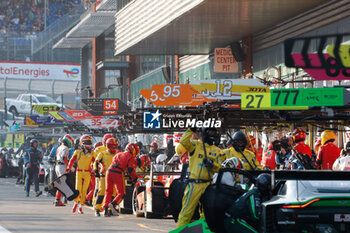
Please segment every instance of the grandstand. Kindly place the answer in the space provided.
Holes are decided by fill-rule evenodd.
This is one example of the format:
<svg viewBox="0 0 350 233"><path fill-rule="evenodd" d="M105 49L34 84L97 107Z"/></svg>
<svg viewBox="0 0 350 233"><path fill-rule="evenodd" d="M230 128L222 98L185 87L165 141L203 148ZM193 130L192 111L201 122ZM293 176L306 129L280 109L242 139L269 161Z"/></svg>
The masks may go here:
<svg viewBox="0 0 350 233"><path fill-rule="evenodd" d="M73 14L75 16L80 16L82 12L91 6L97 0L12 0L10 1L0 1L0 60L12 60L25 61L33 54L33 50L35 50L35 40L39 37L41 33L48 30L53 31L52 28L55 28L55 33L57 33L57 27L53 27L51 26L62 24L62 22L65 18L72 21L72 17L64 17L64 16ZM52 61L53 56L38 60L45 62Z"/></svg>

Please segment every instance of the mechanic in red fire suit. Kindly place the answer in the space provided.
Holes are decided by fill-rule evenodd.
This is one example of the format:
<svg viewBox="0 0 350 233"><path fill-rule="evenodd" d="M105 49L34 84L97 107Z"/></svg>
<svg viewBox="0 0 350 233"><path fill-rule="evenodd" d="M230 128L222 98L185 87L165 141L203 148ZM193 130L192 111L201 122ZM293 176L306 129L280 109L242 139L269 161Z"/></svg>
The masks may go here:
<svg viewBox="0 0 350 233"><path fill-rule="evenodd" d="M126 147L124 152L117 153L113 158L112 162L107 171L106 176L106 190L104 202L105 216L109 216L108 207L110 208L114 216L118 215L117 207L123 199L125 195L125 182L124 173L128 172L133 180L133 183L136 183L137 179L135 168L137 167L136 156L140 151L138 145L135 143L129 143ZM117 194L111 203L110 201L113 194L113 188L116 186Z"/></svg>
<svg viewBox="0 0 350 233"><path fill-rule="evenodd" d="M269 143L268 150L264 155L262 159L262 163L261 164L264 170L268 169L270 170L274 170L276 167L276 154L280 152L281 150L280 140L275 140Z"/></svg>
<svg viewBox="0 0 350 233"><path fill-rule="evenodd" d="M341 149L337 147L334 143L336 137L334 132L330 130L325 130L321 135L321 147L319 150L316 161L317 165L323 170L328 170L332 169L333 164L335 161L340 155Z"/></svg>
<svg viewBox="0 0 350 233"><path fill-rule="evenodd" d="M306 144L305 143L306 134L304 130L299 128L297 128L293 131L292 136L293 134L293 139L295 143L294 148L296 151L300 153L309 155L310 159L311 158L312 152L311 153L311 148Z"/></svg>

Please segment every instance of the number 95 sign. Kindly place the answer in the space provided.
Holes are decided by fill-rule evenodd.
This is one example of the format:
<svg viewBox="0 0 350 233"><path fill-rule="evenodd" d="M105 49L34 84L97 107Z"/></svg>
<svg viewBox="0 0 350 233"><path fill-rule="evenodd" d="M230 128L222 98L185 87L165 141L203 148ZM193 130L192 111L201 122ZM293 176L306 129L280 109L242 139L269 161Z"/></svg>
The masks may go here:
<svg viewBox="0 0 350 233"><path fill-rule="evenodd" d="M187 84L176 85L166 84L158 84L152 86L152 89L142 89L139 93L151 102L156 106L172 106L187 105L185 106L192 105L201 105L204 101L208 101L208 99L194 89L191 85Z"/></svg>

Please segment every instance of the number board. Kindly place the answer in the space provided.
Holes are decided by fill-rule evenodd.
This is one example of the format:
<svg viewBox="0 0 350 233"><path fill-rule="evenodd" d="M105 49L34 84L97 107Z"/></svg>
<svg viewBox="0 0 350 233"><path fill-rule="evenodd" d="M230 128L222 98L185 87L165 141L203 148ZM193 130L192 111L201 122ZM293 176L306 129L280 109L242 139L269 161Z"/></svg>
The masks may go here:
<svg viewBox="0 0 350 233"><path fill-rule="evenodd" d="M241 109L244 110L305 110L309 107L332 106L344 106L344 88L301 88L299 89L272 89L270 93L242 93L241 100Z"/></svg>
<svg viewBox="0 0 350 233"><path fill-rule="evenodd" d="M103 102L103 109L107 111L114 111L118 110L118 99L104 99Z"/></svg>
<svg viewBox="0 0 350 233"><path fill-rule="evenodd" d="M84 104L90 109L87 111L91 112L89 111L101 112L101 116L104 111L130 111L130 107L128 106L117 98L109 98L103 99L93 98L91 99L82 99L83 104Z"/></svg>
<svg viewBox="0 0 350 233"><path fill-rule="evenodd" d="M301 88L299 89L275 89L271 90L271 107L282 107L303 106L315 107L320 106L344 106L344 93L343 88Z"/></svg>
<svg viewBox="0 0 350 233"><path fill-rule="evenodd" d="M204 95L200 93L196 90L189 84L172 85L168 84L158 84L152 86L152 89L142 89L139 93L143 96L156 106L177 106L181 105L192 106L201 105L205 102L210 102Z"/></svg>
<svg viewBox="0 0 350 233"><path fill-rule="evenodd" d="M271 107L271 97L270 93L242 93L241 98L241 109L244 110L263 110L270 109Z"/></svg>

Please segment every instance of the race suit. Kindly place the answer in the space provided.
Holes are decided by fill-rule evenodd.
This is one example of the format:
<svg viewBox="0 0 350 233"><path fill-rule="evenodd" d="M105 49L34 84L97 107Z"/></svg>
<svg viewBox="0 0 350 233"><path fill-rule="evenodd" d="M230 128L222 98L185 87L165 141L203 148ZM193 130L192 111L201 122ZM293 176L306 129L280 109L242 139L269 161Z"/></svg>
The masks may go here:
<svg viewBox="0 0 350 233"><path fill-rule="evenodd" d="M231 233L257 233L259 232L255 229L259 229L259 225L261 213L262 212L261 207L261 201L262 203L260 191L255 187L250 190L237 199L233 205L231 206L226 214L225 222L225 226L226 232Z"/></svg>
<svg viewBox="0 0 350 233"><path fill-rule="evenodd" d="M86 152L86 153L82 150L80 149L76 149L72 157L69 162L67 169L71 169L76 161L77 161L76 177L76 183L75 187L79 192L79 196L74 200L77 204L80 200L80 204L85 204L85 199L90 182L90 176L91 172L90 165L94 160L94 158L91 152Z"/></svg>
<svg viewBox="0 0 350 233"><path fill-rule="evenodd" d="M243 153L244 155L243 157L242 153L238 152L232 147L231 147L228 149L223 150L223 152L225 155L225 159L231 158L234 157L241 159L243 163L243 168L244 166L246 170L252 170L259 169L261 170L262 168L259 162L258 162L254 153L246 149L245 149Z"/></svg>
<svg viewBox="0 0 350 233"><path fill-rule="evenodd" d="M255 147L249 147L248 150L252 151L255 155L258 162L259 163L261 164L261 162L263 155L263 148L259 146L257 150Z"/></svg>
<svg viewBox="0 0 350 233"><path fill-rule="evenodd" d="M96 202L95 206L95 210L100 210L102 206L103 198L104 200L105 190L105 181L106 171L109 167L112 162L114 155L107 150L106 151L99 153L94 163L94 169L95 171L98 170L98 164L101 164L102 166L100 170L99 169L100 172L99 185ZM114 195L112 196L115 196L115 191L114 189Z"/></svg>
<svg viewBox="0 0 350 233"><path fill-rule="evenodd" d="M114 202L117 206L122 201L126 193L125 188L125 180L124 176L125 172L129 173L133 180L136 180L137 178L135 169L137 165L135 156L134 156L129 152L120 152L114 156L111 164L106 174L106 192L104 202L104 208L108 207L109 203L111 202L111 198L114 191L114 187L116 188L117 194L112 202Z"/></svg>
<svg viewBox="0 0 350 233"><path fill-rule="evenodd" d="M320 148L317 158L316 163L320 166L322 170L328 170L332 169L333 164L336 159L340 156L341 149L336 146L333 142L328 142Z"/></svg>
<svg viewBox="0 0 350 233"><path fill-rule="evenodd" d="M86 198L88 200L89 200L93 199L92 204L95 206L98 193L98 189L100 185L99 180L100 182L100 178L96 178L94 172L92 172L91 180L90 184L89 189L90 190ZM107 150L105 146L103 145L98 147L93 150L93 155L95 159L95 161L99 153L104 152ZM92 164L92 170L94 170L94 164Z"/></svg>
<svg viewBox="0 0 350 233"><path fill-rule="evenodd" d="M221 167L219 159L221 152L217 146L205 144L207 158L213 162L213 167L208 169L204 163L205 156L203 147L203 143L197 140L190 141L190 139L194 133L191 129L188 129L181 138L180 142L185 149L189 152L189 164L190 178L189 183L185 189L183 198L182 203L182 208L180 212L178 221L176 227L178 228L183 226L189 223L193 215L201 197L207 187L210 183L213 176L215 172L218 172ZM201 218L205 217L201 213Z"/></svg>
<svg viewBox="0 0 350 233"><path fill-rule="evenodd" d="M344 157L339 157L334 163L332 167L332 170L342 171L346 171L350 170L350 156L346 156Z"/></svg>
<svg viewBox="0 0 350 233"><path fill-rule="evenodd" d="M296 144L294 148L300 153L309 155L310 159L311 158L312 152L311 153L311 149L307 144L306 145L304 141L301 141L297 143Z"/></svg>
<svg viewBox="0 0 350 233"><path fill-rule="evenodd" d="M271 170L274 170L276 167L276 151L272 150L268 150L264 155L262 159L262 163L261 164L264 169L267 168Z"/></svg>
<svg viewBox="0 0 350 233"><path fill-rule="evenodd" d="M58 177L59 177L65 173L66 168L68 164L69 150L69 148L63 144L58 147L56 155L56 165L55 169L57 176ZM62 195L60 191L57 190L56 195L56 199L57 201L60 200Z"/></svg>

